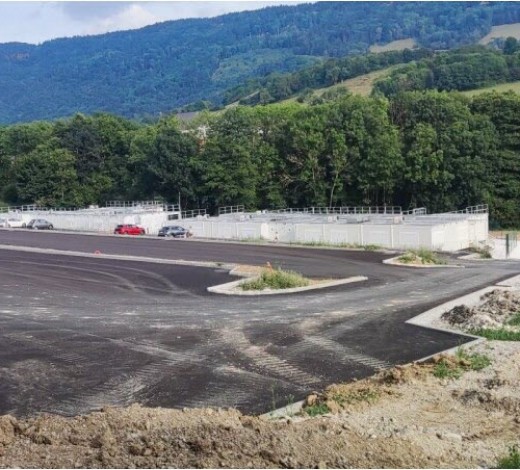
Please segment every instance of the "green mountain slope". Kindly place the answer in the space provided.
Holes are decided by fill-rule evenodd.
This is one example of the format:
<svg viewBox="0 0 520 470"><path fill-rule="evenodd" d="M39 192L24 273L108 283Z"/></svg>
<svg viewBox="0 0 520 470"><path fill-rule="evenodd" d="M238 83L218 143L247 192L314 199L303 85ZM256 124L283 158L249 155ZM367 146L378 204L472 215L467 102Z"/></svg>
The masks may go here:
<svg viewBox="0 0 520 470"><path fill-rule="evenodd" d="M421 47L444 49L475 42L488 33L493 25L512 23L520 21L520 3L437 2L321 2L294 6L272 7L257 11L232 14L210 19L171 21L137 30L93 36L54 40L35 46L13 43L0 45L0 124L61 117L78 112L106 111L129 117L155 116L204 98L220 105L223 92L242 83L248 78L265 76L270 73L295 71L329 57L340 57L367 52L371 45L388 43L395 40L411 38Z"/></svg>

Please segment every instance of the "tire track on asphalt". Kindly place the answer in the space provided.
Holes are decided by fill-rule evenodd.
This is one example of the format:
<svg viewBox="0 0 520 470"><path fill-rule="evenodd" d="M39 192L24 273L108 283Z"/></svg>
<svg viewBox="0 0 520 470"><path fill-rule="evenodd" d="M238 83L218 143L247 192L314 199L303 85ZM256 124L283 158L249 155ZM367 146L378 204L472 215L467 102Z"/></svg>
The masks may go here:
<svg viewBox="0 0 520 470"><path fill-rule="evenodd" d="M264 396L270 394L272 402L284 397L279 396L280 390L284 390L286 398L307 393L312 389L306 386L300 386L286 380L267 376L230 365L225 365L212 370L216 379L209 381L203 390L197 391L193 397L178 404L189 407L233 407L250 406L258 403L258 395L261 391ZM231 381L235 385L231 390L228 385ZM273 408L278 408L279 404Z"/></svg>
<svg viewBox="0 0 520 470"><path fill-rule="evenodd" d="M45 353L57 362L62 362L66 364L76 366L79 364L83 364L88 359L84 356L73 352L65 352L56 348L56 345L35 337L28 333L8 333L0 336L1 338L5 338L11 342L20 344L28 347L28 349L35 349Z"/></svg>
<svg viewBox="0 0 520 470"><path fill-rule="evenodd" d="M165 292L176 295L180 294L184 295L188 297L199 299L200 296L191 292L187 289L177 286L164 276L148 271L135 268L126 267L128 268L124 268L128 271L137 272L144 274L148 277L156 280L162 283L167 286L168 290L163 290L156 288L150 287L146 287L146 290L155 290L161 292Z"/></svg>
<svg viewBox="0 0 520 470"><path fill-rule="evenodd" d="M305 336L301 342L289 348L289 354L300 354L306 351L312 350L313 354L330 353L334 355L335 360L341 364L347 365L353 362L375 370L380 370L393 367L394 365L384 360L381 360L366 354L358 352L349 347L323 336Z"/></svg>
<svg viewBox="0 0 520 470"><path fill-rule="evenodd" d="M304 371L286 360L280 358L265 351L265 349L250 342L242 330L234 329L236 330L222 329L220 332L222 336L222 344L229 347L230 346L244 356L257 368L264 371L271 376L278 377L297 385L307 387L312 387L322 383L323 379L312 375Z"/></svg>
<svg viewBox="0 0 520 470"><path fill-rule="evenodd" d="M105 271L82 268L70 265L66 265L68 270L72 270L80 272L84 272L103 276L114 279L121 284L110 285L113 287L125 288L132 291L132 292L141 293L137 286L122 276L111 273ZM18 263L26 265L45 266L56 268L63 268L63 265L58 264L24 261L19 261ZM58 272L54 271L51 276L46 272L46 278L52 277L56 279L70 280L70 276L60 276ZM88 278L78 280L88 282L106 284L101 281L91 280ZM38 275L28 276L30 277L39 279ZM28 277L26 274L25 277Z"/></svg>
<svg viewBox="0 0 520 470"><path fill-rule="evenodd" d="M52 408L52 412L70 416L82 413L86 413L107 406L127 406L135 402L135 396L139 393L156 384L164 378L164 373L178 364L169 360L161 360L161 361L153 363L131 372L112 377L107 381L91 389L87 392L80 393L74 396L61 401L60 403Z"/></svg>

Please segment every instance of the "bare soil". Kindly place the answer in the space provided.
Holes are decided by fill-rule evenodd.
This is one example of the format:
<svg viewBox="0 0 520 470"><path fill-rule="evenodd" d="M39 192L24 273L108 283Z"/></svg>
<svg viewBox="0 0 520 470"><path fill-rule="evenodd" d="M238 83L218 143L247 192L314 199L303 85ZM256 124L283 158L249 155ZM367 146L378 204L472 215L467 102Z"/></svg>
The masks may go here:
<svg viewBox="0 0 520 470"><path fill-rule="evenodd" d="M436 364L441 360L455 364L465 361L461 357L441 355L426 363L413 364L382 371L370 378L346 384L336 384L308 396L304 410L326 405L327 414L311 418L306 412L276 420L263 416L247 416L234 409L150 409L137 404L123 409L109 408L83 416L71 418L43 415L27 419L17 419L11 416L0 416L0 468L156 468L160 467L197 468L493 468L512 446L520 446L520 342L483 341L470 347L468 352L486 355L491 361L491 365L479 371L468 371L456 379L439 379L432 374ZM517 294L506 291L494 291L483 296L481 305L473 308L457 307L443 316L444 325L502 324L519 309L520 299Z"/></svg>

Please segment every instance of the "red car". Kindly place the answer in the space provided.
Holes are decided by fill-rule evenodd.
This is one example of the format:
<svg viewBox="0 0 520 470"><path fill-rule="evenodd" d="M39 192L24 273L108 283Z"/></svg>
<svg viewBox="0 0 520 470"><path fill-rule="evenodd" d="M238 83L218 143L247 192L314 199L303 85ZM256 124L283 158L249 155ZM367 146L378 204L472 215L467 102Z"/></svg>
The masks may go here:
<svg viewBox="0 0 520 470"><path fill-rule="evenodd" d="M129 235L143 235L145 234L145 230L143 228L133 224L118 224L114 230L114 234Z"/></svg>

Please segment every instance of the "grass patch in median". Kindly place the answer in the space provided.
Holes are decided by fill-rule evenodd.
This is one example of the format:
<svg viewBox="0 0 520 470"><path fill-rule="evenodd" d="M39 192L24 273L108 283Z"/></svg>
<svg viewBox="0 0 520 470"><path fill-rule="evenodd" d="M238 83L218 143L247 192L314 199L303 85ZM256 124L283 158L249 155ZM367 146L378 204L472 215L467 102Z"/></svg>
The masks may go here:
<svg viewBox="0 0 520 470"><path fill-rule="evenodd" d="M265 269L258 278L243 283L239 286L243 290L254 290L275 289L284 289L309 286L310 281L298 273L291 271L284 271L280 269Z"/></svg>
<svg viewBox="0 0 520 470"><path fill-rule="evenodd" d="M413 250L409 250L399 257L398 261L402 263L409 264L436 265L443 265L447 264L445 260L441 259L436 253L430 250L423 248Z"/></svg>

